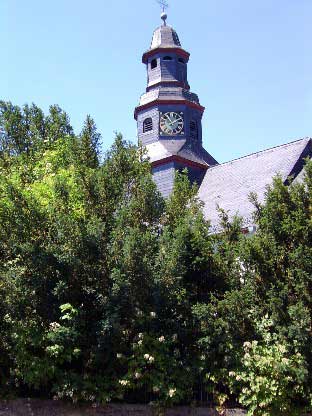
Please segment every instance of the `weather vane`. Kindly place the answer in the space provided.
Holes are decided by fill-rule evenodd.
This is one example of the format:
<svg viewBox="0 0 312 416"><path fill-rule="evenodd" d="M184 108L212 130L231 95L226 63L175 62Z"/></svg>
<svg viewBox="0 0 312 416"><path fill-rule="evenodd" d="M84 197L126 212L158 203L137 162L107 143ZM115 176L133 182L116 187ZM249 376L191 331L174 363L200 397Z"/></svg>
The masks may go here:
<svg viewBox="0 0 312 416"><path fill-rule="evenodd" d="M166 10L169 6L168 1L164 0L157 0L158 4L162 7L162 11L161 18L164 22L164 25L166 25L166 21L167 17Z"/></svg>
<svg viewBox="0 0 312 416"><path fill-rule="evenodd" d="M169 6L168 2L165 0L157 0L158 4L162 7L162 11L165 12L165 11Z"/></svg>

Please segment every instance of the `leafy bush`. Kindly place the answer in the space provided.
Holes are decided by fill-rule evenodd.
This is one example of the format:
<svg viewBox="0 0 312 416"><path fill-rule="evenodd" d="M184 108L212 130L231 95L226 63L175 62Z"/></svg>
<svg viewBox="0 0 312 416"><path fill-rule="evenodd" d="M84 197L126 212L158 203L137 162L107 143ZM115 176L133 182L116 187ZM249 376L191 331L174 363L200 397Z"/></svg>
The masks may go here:
<svg viewBox="0 0 312 416"><path fill-rule="evenodd" d="M239 387L239 399L240 403L248 408L248 416L257 415L261 416L278 415L289 415L302 414L302 408L300 404L309 397L310 404L312 399L311 391L307 386L307 380L308 372L306 363L303 356L298 350L295 345L289 346L286 340L281 340L276 333L270 333L274 322L266 317L258 324L258 331L261 337L260 341L255 340L251 342L244 342L244 354L242 358L242 367L236 372L230 372L230 375Z"/></svg>

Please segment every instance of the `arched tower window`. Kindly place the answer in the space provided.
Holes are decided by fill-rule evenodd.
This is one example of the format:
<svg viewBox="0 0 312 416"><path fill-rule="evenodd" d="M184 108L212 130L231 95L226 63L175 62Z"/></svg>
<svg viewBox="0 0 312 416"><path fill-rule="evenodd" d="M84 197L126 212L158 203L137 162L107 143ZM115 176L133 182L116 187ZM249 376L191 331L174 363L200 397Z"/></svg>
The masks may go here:
<svg viewBox="0 0 312 416"><path fill-rule="evenodd" d="M151 62L151 69L155 69L157 66L157 59L153 59Z"/></svg>
<svg viewBox="0 0 312 416"><path fill-rule="evenodd" d="M183 58L178 58L178 62L184 64L185 64L185 62Z"/></svg>
<svg viewBox="0 0 312 416"><path fill-rule="evenodd" d="M143 133L145 133L149 131L153 130L153 123L152 118L146 118L143 122Z"/></svg>
<svg viewBox="0 0 312 416"><path fill-rule="evenodd" d="M167 61L172 61L172 57L168 56L166 56L162 58L164 59L162 60Z"/></svg>
<svg viewBox="0 0 312 416"><path fill-rule="evenodd" d="M190 123L190 137L196 140L197 140L198 136L198 130L197 121L193 120L191 120Z"/></svg>

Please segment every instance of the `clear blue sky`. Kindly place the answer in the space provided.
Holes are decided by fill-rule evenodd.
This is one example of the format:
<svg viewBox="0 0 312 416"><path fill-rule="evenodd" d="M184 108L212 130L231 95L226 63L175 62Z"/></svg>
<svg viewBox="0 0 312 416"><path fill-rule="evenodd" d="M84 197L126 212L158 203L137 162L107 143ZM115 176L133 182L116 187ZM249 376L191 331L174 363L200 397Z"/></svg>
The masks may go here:
<svg viewBox="0 0 312 416"><path fill-rule="evenodd" d="M312 0L171 0L168 21L178 32L183 47L190 52L189 79L192 91L196 92L206 109L203 122L205 147L218 161L224 161L312 134ZM127 139L136 141L136 126L133 116L133 110L146 86L145 69L140 56L149 47L153 31L160 23L160 8L154 0L140 0L134 1L84 0L0 0L0 37L1 41L0 88L0 99L9 100L18 105L34 102L46 111L50 104L59 104L69 115L76 132L80 130L86 114L92 114L103 137L104 149L109 148L116 130L121 131Z"/></svg>

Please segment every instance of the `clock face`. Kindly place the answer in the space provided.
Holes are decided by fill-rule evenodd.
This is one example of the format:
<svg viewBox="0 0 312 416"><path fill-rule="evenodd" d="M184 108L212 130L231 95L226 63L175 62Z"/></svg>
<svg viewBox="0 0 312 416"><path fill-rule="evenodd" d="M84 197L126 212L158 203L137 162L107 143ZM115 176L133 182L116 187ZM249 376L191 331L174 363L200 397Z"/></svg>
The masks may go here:
<svg viewBox="0 0 312 416"><path fill-rule="evenodd" d="M165 112L167 113L162 113L160 119L160 129L163 134L170 135L176 135L181 133L183 129L184 126L183 113L169 112Z"/></svg>

